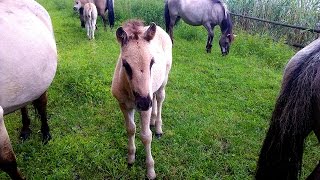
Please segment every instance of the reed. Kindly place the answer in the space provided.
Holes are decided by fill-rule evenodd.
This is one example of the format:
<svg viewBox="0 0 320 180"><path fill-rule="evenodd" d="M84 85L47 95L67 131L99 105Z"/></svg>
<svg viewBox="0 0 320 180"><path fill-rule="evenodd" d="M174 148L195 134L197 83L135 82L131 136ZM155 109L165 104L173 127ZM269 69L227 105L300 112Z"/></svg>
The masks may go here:
<svg viewBox="0 0 320 180"><path fill-rule="evenodd" d="M313 29L320 29L320 2L317 0L298 0L300 1L285 0L226 0L226 4L227 3L231 12L244 15L256 17L288 24L292 25L299 26L307 27ZM252 33L267 34L271 35L275 40L282 38L286 39L288 44L297 44L304 45L308 44L315 39L319 37L319 34L303 30L299 30L255 21L246 19L239 17L234 17L234 22L236 26L244 30Z"/></svg>

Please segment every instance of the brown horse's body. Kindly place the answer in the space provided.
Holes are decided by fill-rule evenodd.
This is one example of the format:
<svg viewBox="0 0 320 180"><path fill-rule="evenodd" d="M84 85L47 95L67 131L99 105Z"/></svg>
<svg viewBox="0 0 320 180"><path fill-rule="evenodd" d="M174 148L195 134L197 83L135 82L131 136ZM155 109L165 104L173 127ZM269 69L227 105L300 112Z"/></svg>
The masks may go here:
<svg viewBox="0 0 320 180"><path fill-rule="evenodd" d="M320 39L318 39L297 53L289 62L285 70L282 85L282 87L273 112L269 128L260 153L256 174L256 179L298 179L301 168L304 144L305 139L313 130L320 142ZM320 179L320 166L318 165L308 179Z"/></svg>
<svg viewBox="0 0 320 180"><path fill-rule="evenodd" d="M125 118L126 126L128 137L128 164L131 165L135 162L135 154L136 148L134 143L136 128L134 120L134 109L140 113L141 121L141 132L140 130L141 139L145 147L146 155L147 177L153 180L156 176L154 168L154 161L151 154L151 149L152 133L150 129L150 125L155 125L157 138L162 135L162 123L161 114L162 106L165 96L165 90L172 61L172 44L170 38L166 32L158 26L153 23L149 26L145 27L141 21L130 21L122 27L118 28L117 33L117 38L121 46L121 52L116 66L112 83L112 95L118 100L120 108Z"/></svg>
<svg viewBox="0 0 320 180"><path fill-rule="evenodd" d="M50 17L46 10L39 4L35 1L17 0L2 0L0 3L0 86L0 169L6 172L13 179L24 179L17 167L16 159L9 138L4 122L4 115L8 114L21 108L23 125L20 136L24 139L28 137L31 131L29 127L30 119L28 118L26 105L32 103L40 115L41 121L41 130L44 144L51 138L46 114L47 96L46 92L52 81L55 75L57 64L57 51Z"/></svg>
<svg viewBox="0 0 320 180"><path fill-rule="evenodd" d="M103 21L105 29L106 27L107 21L106 17L105 12L108 11L108 17L110 25L110 27L111 29L114 25L114 11L113 9L114 5L114 1L112 0L75 0L74 6L74 10L75 10L79 11L81 24L82 27L85 27L85 21L83 11L84 5L87 3L92 3L95 5L99 16L101 16L101 17Z"/></svg>

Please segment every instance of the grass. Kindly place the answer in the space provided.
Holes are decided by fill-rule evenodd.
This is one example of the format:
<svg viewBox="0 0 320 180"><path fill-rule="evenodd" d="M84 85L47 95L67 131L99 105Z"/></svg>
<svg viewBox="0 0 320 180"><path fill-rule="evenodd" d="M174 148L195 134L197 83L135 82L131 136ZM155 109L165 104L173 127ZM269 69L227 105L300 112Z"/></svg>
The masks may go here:
<svg viewBox="0 0 320 180"><path fill-rule="evenodd" d="M175 29L175 42L173 50L173 64L166 90L167 94L163 109L164 133L163 139L152 141L152 151L155 162L155 169L159 179L252 179L261 145L267 129L269 120L280 86L283 67L295 52L281 43L277 43L267 37L253 36L236 29L238 35L227 57L222 57L218 45L219 31L215 36L212 54L205 53L206 32L203 27L191 27L181 22ZM98 20L98 30L95 41L88 41L85 30L80 28L80 22L77 15L72 12L72 2L65 0L38 0L48 11L52 18L59 55L57 74L49 90L48 112L50 117L49 124L53 138L47 145L42 145L39 130L41 124L33 113L31 125L33 133L27 141L21 142L18 138L21 125L19 112L5 116L5 121L21 171L29 179L145 179L144 149L139 137L139 127L136 140L137 149L136 162L132 169L127 169L126 157L127 151L127 141L123 118L116 100L112 96L110 90L113 72L119 53L119 47L115 37L115 29L103 31L101 19ZM303 165L302 178L306 177L313 169L318 160L319 152L316 138L312 135L307 139ZM128 11L124 8L138 7L138 1L120 0L116 2L116 27L129 17L136 17L135 12ZM159 1L152 0L159 6L152 7L150 2L143 7L150 12L155 8L155 20L149 19L161 25ZM7 175L0 171L0 179L8 179ZM140 120L136 119L138 125Z"/></svg>

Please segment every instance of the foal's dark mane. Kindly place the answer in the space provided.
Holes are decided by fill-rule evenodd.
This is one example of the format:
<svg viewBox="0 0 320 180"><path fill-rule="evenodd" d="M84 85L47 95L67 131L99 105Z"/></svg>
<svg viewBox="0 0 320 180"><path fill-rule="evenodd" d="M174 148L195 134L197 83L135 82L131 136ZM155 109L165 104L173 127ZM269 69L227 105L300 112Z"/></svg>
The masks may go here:
<svg viewBox="0 0 320 180"><path fill-rule="evenodd" d="M125 23L124 22L123 28L126 32L128 36L129 39L133 39L138 40L141 35L143 32L144 22L140 20L130 20Z"/></svg>

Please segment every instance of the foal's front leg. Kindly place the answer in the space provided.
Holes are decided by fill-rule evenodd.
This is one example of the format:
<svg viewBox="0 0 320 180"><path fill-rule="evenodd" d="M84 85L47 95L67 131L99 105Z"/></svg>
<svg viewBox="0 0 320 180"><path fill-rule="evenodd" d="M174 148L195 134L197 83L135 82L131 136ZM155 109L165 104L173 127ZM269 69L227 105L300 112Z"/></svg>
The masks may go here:
<svg viewBox="0 0 320 180"><path fill-rule="evenodd" d="M152 133L150 129L150 125L151 109L147 110L149 111L142 111L140 112L141 122L141 134L140 134L143 145L144 144L146 155L147 176L150 179L154 179L156 178L156 174L154 168L154 161L151 153L151 149Z"/></svg>
<svg viewBox="0 0 320 180"><path fill-rule="evenodd" d="M123 103L120 104L121 111L122 111L125 118L126 130L127 130L128 142L128 167L131 167L133 164L135 160L135 154L136 150L135 143L135 138L136 126L134 120L134 110L133 108L129 108Z"/></svg>

